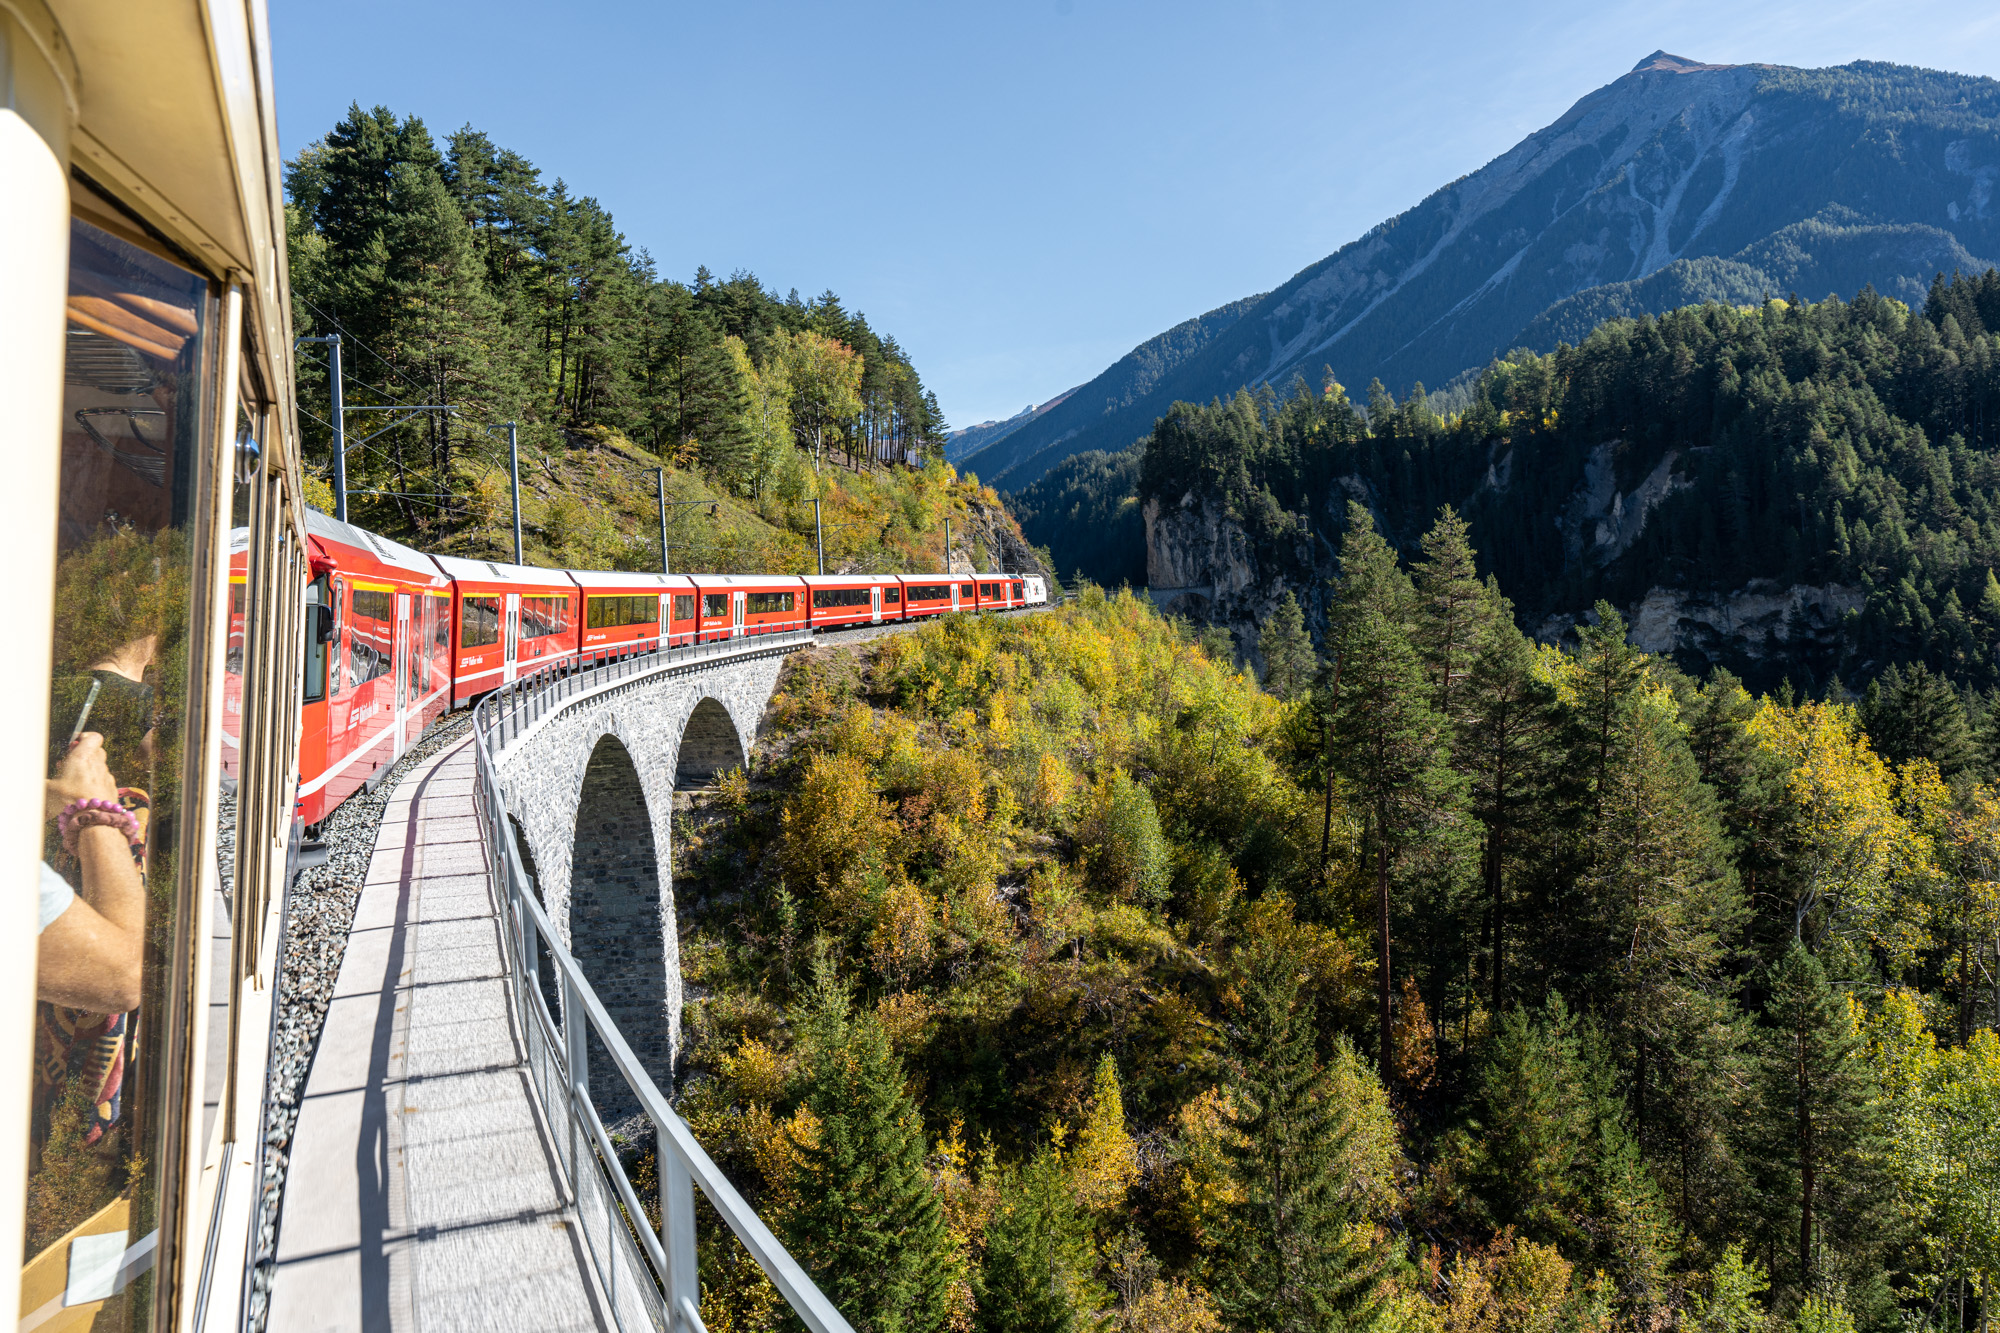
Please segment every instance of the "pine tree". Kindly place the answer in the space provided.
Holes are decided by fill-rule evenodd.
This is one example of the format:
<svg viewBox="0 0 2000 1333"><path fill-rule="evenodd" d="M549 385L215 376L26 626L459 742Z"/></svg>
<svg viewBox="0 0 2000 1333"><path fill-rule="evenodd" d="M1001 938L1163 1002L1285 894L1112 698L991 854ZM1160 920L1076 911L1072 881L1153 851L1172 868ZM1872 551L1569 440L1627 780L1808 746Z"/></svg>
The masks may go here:
<svg viewBox="0 0 2000 1333"><path fill-rule="evenodd" d="M1332 1096L1317 1050L1314 1005L1300 993L1300 961L1278 947L1255 959L1243 988L1243 1013L1232 1040L1232 1135L1224 1150L1241 1199L1233 1205L1218 1270L1217 1303L1234 1326L1277 1333L1374 1328L1383 1320L1388 1255L1381 1243L1368 1239L1363 1195L1344 1179L1343 1165L1356 1140L1355 1109Z"/></svg>
<svg viewBox="0 0 2000 1333"><path fill-rule="evenodd" d="M1535 649L1513 622L1511 608L1490 583L1486 591L1495 609L1481 634L1461 696L1465 719L1457 735L1455 764L1471 778L1471 805L1484 833L1480 865L1486 903L1484 925L1489 1007L1497 1015L1509 1008L1508 965L1510 885L1546 854L1545 843L1560 721L1554 689L1535 674Z"/></svg>
<svg viewBox="0 0 2000 1333"><path fill-rule="evenodd" d="M1088 1326L1100 1302L1091 1275L1090 1221L1076 1199L1058 1147L1045 1144L1024 1167L1002 1173L995 1208L987 1224L985 1256L975 1282L976 1326L983 1333L1068 1333Z"/></svg>
<svg viewBox="0 0 2000 1333"><path fill-rule="evenodd" d="M1258 646L1264 661L1264 683L1267 691L1286 701L1299 697L1311 685L1317 666L1317 659L1304 622L1303 613L1294 594L1288 590L1271 614L1260 627Z"/></svg>
<svg viewBox="0 0 2000 1333"><path fill-rule="evenodd" d="M1364 508L1350 503L1349 526L1341 547L1342 578L1337 611L1341 683L1334 729L1336 761L1347 780L1357 813L1367 821L1362 851L1372 867L1376 893L1378 1058L1385 1086L1394 1084L1391 1008L1394 985L1391 943L1395 888L1425 888L1442 899L1466 862L1471 831L1465 817L1465 783L1446 763L1450 737L1444 721L1432 707L1420 658L1410 638L1414 590Z"/></svg>
<svg viewBox="0 0 2000 1333"><path fill-rule="evenodd" d="M1978 760L1978 750L1963 703L1950 684L1920 661L1904 665L1892 665L1868 686L1860 712L1862 724L1876 750L1898 765L1919 757L1932 760L1947 779L1971 768Z"/></svg>
<svg viewBox="0 0 2000 1333"><path fill-rule="evenodd" d="M805 1051L806 1088L803 1105L818 1126L810 1141L800 1145L799 1205L784 1217L787 1249L809 1270L822 1291L861 1333L925 1333L945 1327L949 1313L949 1291L958 1271L958 1255L947 1231L939 1197L925 1169L926 1147L921 1116L905 1090L905 1074L873 1014L852 1015L848 992L823 956L816 964L813 988L797 1021Z"/></svg>
<svg viewBox="0 0 2000 1333"><path fill-rule="evenodd" d="M1479 579L1467 523L1449 506L1444 506L1422 541L1423 556L1412 571L1417 597L1415 638L1433 688L1433 705L1439 714L1456 725L1460 720L1463 694L1489 625L1497 611L1492 595Z"/></svg>
<svg viewBox="0 0 2000 1333"><path fill-rule="evenodd" d="M1888 1193L1884 1185L1876 1084L1849 1001L1830 985L1819 960L1795 940L1767 975L1768 998L1758 1036L1758 1104L1747 1134L1747 1157L1754 1165L1766 1261L1775 1283L1795 1300L1826 1282L1845 1283L1851 1294L1880 1280L1873 1258L1882 1241Z"/></svg>

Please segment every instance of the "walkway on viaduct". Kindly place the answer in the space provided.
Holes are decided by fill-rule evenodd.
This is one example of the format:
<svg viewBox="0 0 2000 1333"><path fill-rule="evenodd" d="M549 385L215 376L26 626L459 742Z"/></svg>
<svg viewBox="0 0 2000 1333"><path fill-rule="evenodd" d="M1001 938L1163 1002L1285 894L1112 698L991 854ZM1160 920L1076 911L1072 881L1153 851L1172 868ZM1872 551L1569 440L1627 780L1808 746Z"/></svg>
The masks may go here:
<svg viewBox="0 0 2000 1333"><path fill-rule="evenodd" d="M481 832L477 733L405 775L386 811L302 1104L281 1217L269 1328L281 1330L687 1328L694 1311L676 1319L676 1282L631 1281L638 1253L597 1173L576 1181L575 1124L549 1096L547 1037L524 1030L511 959L522 913L492 873L493 855ZM654 1084L671 1089L682 999L671 871L673 795L744 763L787 652L804 643L747 640L706 657L637 659L545 690L559 705L517 709L486 754L532 890L549 923ZM590 1099L607 1129L647 1125L643 1109L592 1027L588 1059ZM539 980L553 1020L568 1031L572 1017L544 948ZM756 1255L756 1220L730 1222Z"/></svg>

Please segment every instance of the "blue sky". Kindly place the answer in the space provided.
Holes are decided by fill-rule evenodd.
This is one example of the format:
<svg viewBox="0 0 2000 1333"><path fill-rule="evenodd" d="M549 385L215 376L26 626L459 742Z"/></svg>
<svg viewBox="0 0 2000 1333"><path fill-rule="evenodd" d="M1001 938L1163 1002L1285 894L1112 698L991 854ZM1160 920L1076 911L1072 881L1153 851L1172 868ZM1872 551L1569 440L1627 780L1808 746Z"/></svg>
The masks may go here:
<svg viewBox="0 0 2000 1333"><path fill-rule="evenodd" d="M747 268L777 290L834 291L906 346L955 427L1009 415L1091 377L1142 340L1194 314L1274 285L1453 179L1477 168L1657 48L1702 61L1829 65L1864 57L2000 77L2000 10L1988 0L1842 0L1760 4L1745 0L1567 0L1531 5L1409 0L1397 4L1040 0L987 4L569 3L274 0L272 11L281 138L287 155L323 134L352 101L418 115L440 134L469 122L611 209L625 235L672 276Z"/></svg>

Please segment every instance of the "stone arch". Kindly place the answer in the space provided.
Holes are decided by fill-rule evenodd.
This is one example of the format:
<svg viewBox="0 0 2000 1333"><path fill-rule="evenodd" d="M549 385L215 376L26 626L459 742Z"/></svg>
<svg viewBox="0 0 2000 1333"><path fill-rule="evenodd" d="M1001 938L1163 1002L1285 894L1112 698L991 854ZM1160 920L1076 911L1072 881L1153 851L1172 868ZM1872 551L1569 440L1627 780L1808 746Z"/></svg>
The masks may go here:
<svg viewBox="0 0 2000 1333"><path fill-rule="evenodd" d="M611 1017L649 1075L662 1089L671 1086L675 1018L665 945L671 917L661 879L664 860L656 841L654 819L634 756L617 734L606 733L596 738L583 774L577 801L570 864L567 912L571 952ZM591 1097L608 1126L639 1112L639 1106L593 1033L589 1043Z"/></svg>
<svg viewBox="0 0 2000 1333"><path fill-rule="evenodd" d="M735 719L728 708L714 696L704 695L694 705L683 728L678 749L674 787L679 790L704 786L728 770L746 766L746 748Z"/></svg>

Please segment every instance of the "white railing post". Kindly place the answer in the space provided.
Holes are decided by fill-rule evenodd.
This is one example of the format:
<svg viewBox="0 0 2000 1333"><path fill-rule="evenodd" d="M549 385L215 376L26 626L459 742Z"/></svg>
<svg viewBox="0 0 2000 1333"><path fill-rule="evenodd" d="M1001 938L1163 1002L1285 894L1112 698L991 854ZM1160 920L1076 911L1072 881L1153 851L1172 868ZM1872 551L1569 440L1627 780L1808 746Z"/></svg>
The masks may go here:
<svg viewBox="0 0 2000 1333"><path fill-rule="evenodd" d="M687 1327L682 1301L686 1300L698 1311L701 1297L698 1275L693 1182L685 1163L673 1146L670 1138L656 1126L655 1138L663 1238L666 1253L665 1292L672 1321L684 1326L683 1333L701 1333L698 1318L694 1327Z"/></svg>

